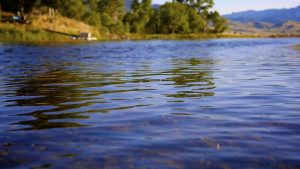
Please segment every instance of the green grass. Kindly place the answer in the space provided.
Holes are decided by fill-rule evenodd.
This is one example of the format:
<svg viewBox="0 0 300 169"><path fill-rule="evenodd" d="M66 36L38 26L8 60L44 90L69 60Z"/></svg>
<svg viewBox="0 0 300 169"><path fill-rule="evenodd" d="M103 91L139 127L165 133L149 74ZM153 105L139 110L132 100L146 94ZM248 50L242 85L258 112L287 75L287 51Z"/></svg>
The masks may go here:
<svg viewBox="0 0 300 169"><path fill-rule="evenodd" d="M0 41L3 42L35 42L54 41L52 42L59 41L66 41L70 38L69 37L61 35L55 34L39 29L30 28L26 26L18 26L11 24L0 24Z"/></svg>
<svg viewBox="0 0 300 169"><path fill-rule="evenodd" d="M250 38L281 37L288 37L287 35L283 35L279 34L275 35L265 34L253 34L231 33L227 32L222 34L205 33L193 34L128 34L117 35L115 34L106 34L102 32L99 28L91 26L81 22L67 18L59 16L55 17L51 17L44 15L40 16L36 16L32 18L33 21L31 25L26 25L7 23L0 23L0 42L32 42L36 43L43 42L80 42L77 40L72 40L70 36L66 35L76 35L80 32L92 32L92 35L97 37L100 41L119 40L140 40L163 39L169 40L198 39L223 38ZM53 31L45 31L48 29ZM297 48L300 49L299 45Z"/></svg>
<svg viewBox="0 0 300 169"><path fill-rule="evenodd" d="M256 38L261 36L253 35L246 35L228 34L224 34L204 33L199 33L197 34L130 34L111 36L113 35L108 35L103 37L103 40L122 40L126 39L133 40L149 40L156 39L171 40L175 40L196 39L202 39L221 38Z"/></svg>
<svg viewBox="0 0 300 169"><path fill-rule="evenodd" d="M135 34L115 35L116 36L112 35L103 36L103 40L122 40L126 39L133 40L146 40L157 39L172 40L176 40L195 39L202 39L221 38L273 38L288 37L292 38L293 37L300 37L298 36L294 36L278 34L242 34L226 33L222 33L218 34L214 33L199 33L197 34Z"/></svg>

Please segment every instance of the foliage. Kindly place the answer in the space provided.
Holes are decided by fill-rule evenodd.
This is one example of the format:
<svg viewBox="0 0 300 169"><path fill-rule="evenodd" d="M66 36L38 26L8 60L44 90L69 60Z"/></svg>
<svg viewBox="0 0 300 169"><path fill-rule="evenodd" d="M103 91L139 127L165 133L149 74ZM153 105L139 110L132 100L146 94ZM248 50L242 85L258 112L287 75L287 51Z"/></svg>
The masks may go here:
<svg viewBox="0 0 300 169"><path fill-rule="evenodd" d="M82 2L82 0L63 0L65 1L61 1L60 12L61 10L62 15L67 17L77 19L75 20L80 20L86 12L86 9Z"/></svg>
<svg viewBox="0 0 300 169"><path fill-rule="evenodd" d="M120 20L123 17L124 13L124 0L100 0L98 3L98 9L101 14L105 13L109 15L110 17L116 21L116 20Z"/></svg>
<svg viewBox="0 0 300 169"><path fill-rule="evenodd" d="M146 25L149 22L152 11L151 6L151 0L143 0L140 2L137 0L133 0L132 3L132 11L129 12L124 16L123 21L125 24L130 25L130 32L135 33L145 33Z"/></svg>
<svg viewBox="0 0 300 169"><path fill-rule="evenodd" d="M225 18L219 15L218 11L213 11L212 9L214 5L214 1L212 0L174 0L174 1L182 3L188 6L196 11L200 17L198 17L194 14L190 13L190 17L194 18L190 18L190 22L192 31L195 32L196 30L200 32L211 32L217 33L224 32L227 28L226 23L227 25L227 22ZM202 26L202 29L198 28Z"/></svg>
<svg viewBox="0 0 300 169"><path fill-rule="evenodd" d="M179 3L167 3L160 8L161 15L160 13L161 19L160 29L161 33L173 33L171 34L178 33L189 33L190 29L189 30L189 25L187 11L188 9L186 5Z"/></svg>
<svg viewBox="0 0 300 169"><path fill-rule="evenodd" d="M0 23L1 21L2 17L1 19L2 15L2 11L1 4L0 2Z"/></svg>
<svg viewBox="0 0 300 169"><path fill-rule="evenodd" d="M206 20L194 10L190 8L188 10L188 18L190 19L188 19L190 31L193 33L197 33L202 32L206 24Z"/></svg>
<svg viewBox="0 0 300 169"><path fill-rule="evenodd" d="M86 23L93 26L99 26L101 25L101 21L100 14L96 12L92 11L86 11L86 13L82 16L82 20Z"/></svg>
<svg viewBox="0 0 300 169"><path fill-rule="evenodd" d="M101 22L103 27L111 33L116 34L123 34L127 32L126 27L122 21L124 14L124 0L100 0L98 3L98 11L100 12L101 18Z"/></svg>
<svg viewBox="0 0 300 169"><path fill-rule="evenodd" d="M220 16L218 12L214 12L214 17L212 17L212 23L214 24L213 26L213 30L211 30L215 33L224 32L227 28L228 30L227 24L227 20L223 17Z"/></svg>
<svg viewBox="0 0 300 169"><path fill-rule="evenodd" d="M125 11L124 0L16 0L12 1L4 0L0 0L4 10L10 11L15 13L20 10L20 6L25 9L25 12L31 12L34 10L45 11L42 13L47 13L48 9L54 9L59 14L66 17L82 21L96 27L102 32L121 35L124 35L129 32L131 33L146 34L169 34L210 33L217 33L224 32L227 28L227 23L226 19L220 16L218 12L212 10L214 4L214 0L174 0L171 2L167 2L158 9L152 9L152 0L132 0L131 5L131 10ZM18 2L24 2L23 6ZM38 14L43 12L34 12Z"/></svg>

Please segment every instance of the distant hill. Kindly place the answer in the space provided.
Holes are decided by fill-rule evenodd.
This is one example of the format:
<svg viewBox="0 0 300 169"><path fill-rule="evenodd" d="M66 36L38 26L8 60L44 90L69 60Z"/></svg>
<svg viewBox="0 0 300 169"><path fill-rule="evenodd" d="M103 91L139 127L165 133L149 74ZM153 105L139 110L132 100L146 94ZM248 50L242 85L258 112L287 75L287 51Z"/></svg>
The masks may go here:
<svg viewBox="0 0 300 169"><path fill-rule="evenodd" d="M226 18L229 19L229 26L232 32L253 33L271 33L294 34L300 34L300 5L299 7L288 9L274 9L259 11L249 11L234 13L229 15L225 15Z"/></svg>
<svg viewBox="0 0 300 169"><path fill-rule="evenodd" d="M266 22L271 23L277 26L281 26L284 23L288 21L295 21L300 22L300 6L299 6L295 8L285 9L274 9L259 11L252 11L254 10L241 12L234 13L227 15L225 15L225 17L232 21L243 22L243 23L248 22L254 21L259 22Z"/></svg>
<svg viewBox="0 0 300 169"><path fill-rule="evenodd" d="M248 22L243 22L229 21L229 25L231 33L232 32L242 33L251 34L291 34L300 35L300 22L290 21L288 21L279 26L274 25L273 23L263 22L250 21Z"/></svg>

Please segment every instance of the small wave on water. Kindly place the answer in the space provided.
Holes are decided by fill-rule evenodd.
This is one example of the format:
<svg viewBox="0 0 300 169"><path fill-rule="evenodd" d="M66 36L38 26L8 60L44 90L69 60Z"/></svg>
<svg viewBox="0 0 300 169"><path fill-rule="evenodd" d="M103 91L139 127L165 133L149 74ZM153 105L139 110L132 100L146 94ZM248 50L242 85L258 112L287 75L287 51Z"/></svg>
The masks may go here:
<svg viewBox="0 0 300 169"><path fill-rule="evenodd" d="M235 39L216 39L197 41L165 41L161 40L112 42L70 45L14 45L4 44L0 45L0 165L5 168L116 168L197 168L201 166L205 168L300 168L299 140L300 128L298 124L300 119L300 68L300 53L287 47L296 43L300 39Z"/></svg>

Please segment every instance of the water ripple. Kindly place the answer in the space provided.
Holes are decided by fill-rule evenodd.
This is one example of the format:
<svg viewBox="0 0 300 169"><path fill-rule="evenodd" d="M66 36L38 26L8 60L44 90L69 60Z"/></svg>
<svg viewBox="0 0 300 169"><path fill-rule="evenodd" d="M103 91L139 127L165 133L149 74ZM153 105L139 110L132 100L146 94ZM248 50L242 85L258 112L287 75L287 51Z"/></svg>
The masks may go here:
<svg viewBox="0 0 300 169"><path fill-rule="evenodd" d="M161 40L112 42L70 45L18 45L0 44L0 166L6 168L69 168L69 165L87 168L155 168L225 168L299 168L300 118L300 86L299 51L293 51L289 46L299 42L299 39L218 39L198 41L165 41Z"/></svg>

